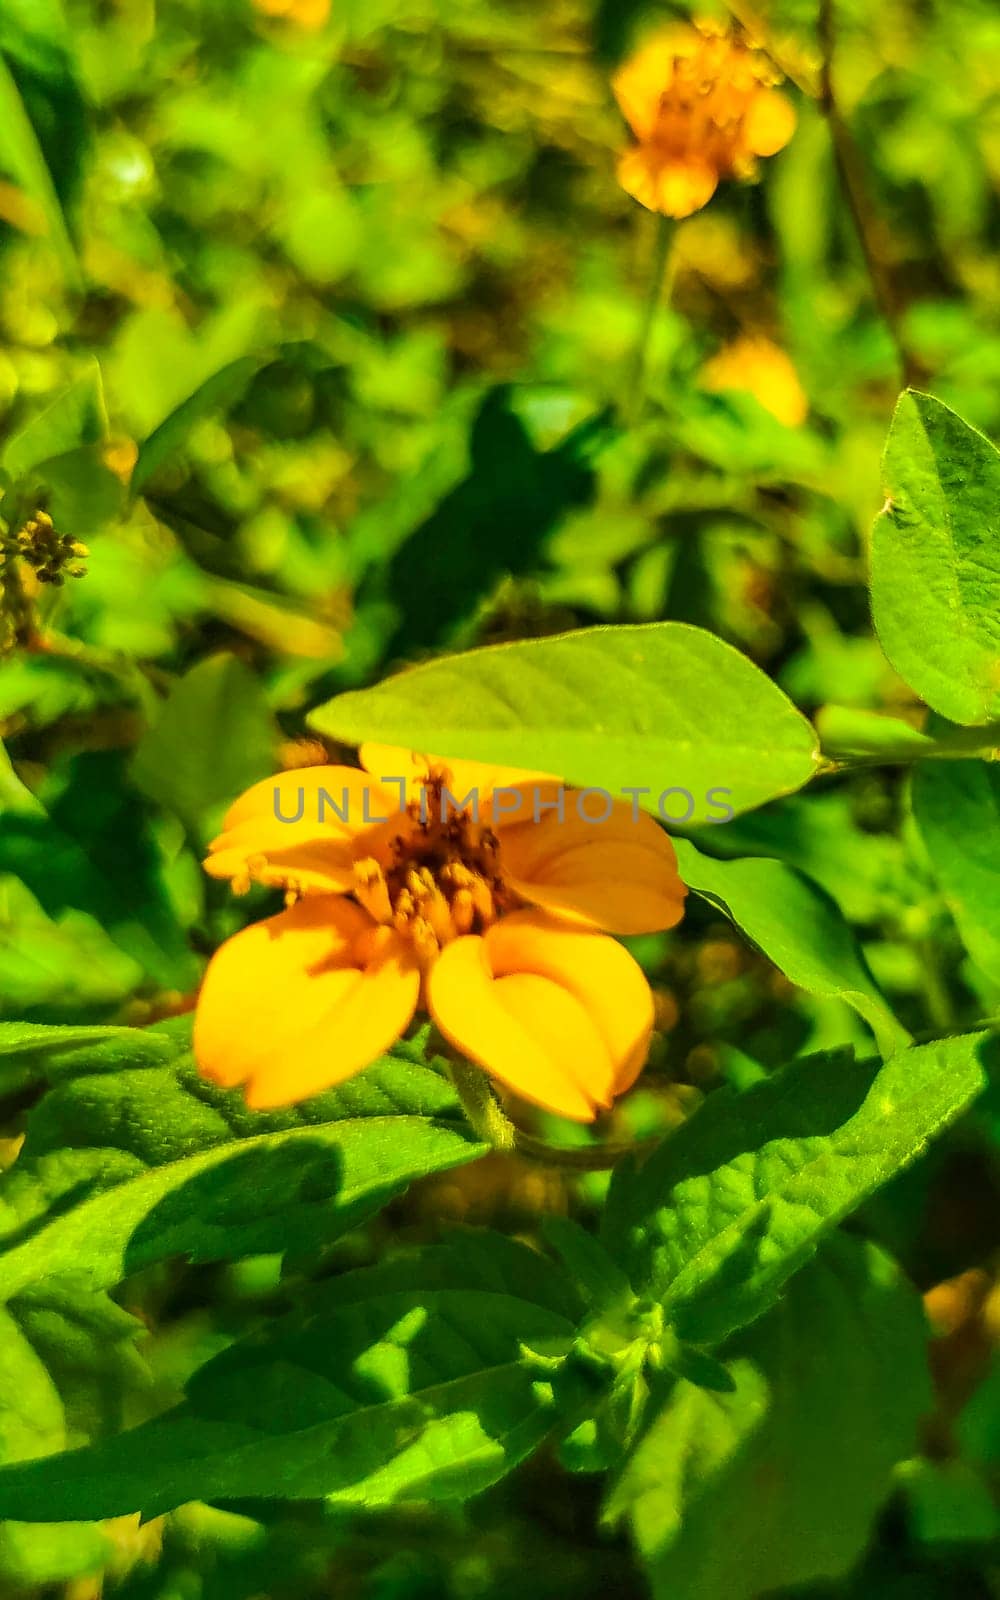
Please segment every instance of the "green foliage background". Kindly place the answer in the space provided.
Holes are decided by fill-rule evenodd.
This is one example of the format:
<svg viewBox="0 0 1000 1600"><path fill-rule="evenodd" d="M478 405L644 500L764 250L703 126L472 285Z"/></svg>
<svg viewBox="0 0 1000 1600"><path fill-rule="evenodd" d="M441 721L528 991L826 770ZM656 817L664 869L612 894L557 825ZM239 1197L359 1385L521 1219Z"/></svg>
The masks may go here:
<svg viewBox="0 0 1000 1600"><path fill-rule="evenodd" d="M937 1600L999 1593L1000 1226L995 1027L1000 1007L1000 457L998 22L986 0L836 4L835 90L862 164L869 235L892 300L890 328L873 291L817 99L818 14L811 0L777 0L765 18L799 115L796 136L753 185L730 185L675 233L671 293L657 301L642 384L635 362L657 227L614 180L623 134L608 78L637 37L680 9L611 0L336 0L318 29L236 0L3 0L0 9L0 506L7 543L39 509L88 550L85 576L23 594L6 561L0 702L0 1594L129 1600L400 1600L619 1595ZM731 788L737 819L677 839L690 910L677 933L630 941L658 994L661 1032L641 1084L593 1136L526 1113L530 1134L557 1143L665 1137L648 1163L586 1173L483 1152L421 1032L350 1084L288 1112L257 1114L200 1080L189 1057L189 1005L212 949L273 902L261 890L238 902L202 876L198 859L228 801L321 735L336 759L367 735L564 772L575 783ZM748 391L709 389L704 364L741 333L767 337L790 355L809 406L804 423L785 427Z"/></svg>

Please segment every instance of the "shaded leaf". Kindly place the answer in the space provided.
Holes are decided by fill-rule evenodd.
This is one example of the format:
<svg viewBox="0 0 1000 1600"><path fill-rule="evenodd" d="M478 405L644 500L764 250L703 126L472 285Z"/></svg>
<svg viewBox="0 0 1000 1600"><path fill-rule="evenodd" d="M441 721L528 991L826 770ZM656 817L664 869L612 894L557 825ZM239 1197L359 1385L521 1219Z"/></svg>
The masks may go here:
<svg viewBox="0 0 1000 1600"><path fill-rule="evenodd" d="M568 1348L575 1330L572 1318L551 1307L554 1271L549 1263L539 1276L527 1248L503 1240L500 1250L452 1241L442 1255L432 1247L414 1258L344 1276L320 1287L302 1307L216 1357L193 1376L184 1406L102 1445L0 1474L0 1514L102 1516L140 1509L148 1516L194 1498L329 1498L340 1504L383 1505L402 1499L464 1499L502 1476L540 1443L556 1422L555 1408L536 1387L534 1368L521 1352L524 1344ZM495 1288L498 1265L509 1286ZM545 1299L532 1297L539 1282Z"/></svg>
<svg viewBox="0 0 1000 1600"><path fill-rule="evenodd" d="M83 446L99 444L107 436L107 418L100 372L96 361L91 361L81 376L7 441L0 462L13 479L20 479L45 462L68 454Z"/></svg>
<svg viewBox="0 0 1000 1600"><path fill-rule="evenodd" d="M930 1402L925 1333L920 1298L881 1251L847 1237L835 1237L763 1322L733 1347L734 1393L713 1393L681 1381L635 1451L613 1493L608 1509L612 1516L628 1515L657 1599L748 1600L780 1588L843 1575L863 1553L896 1464L916 1449L919 1419Z"/></svg>
<svg viewBox="0 0 1000 1600"><path fill-rule="evenodd" d="M38 215L68 282L76 287L81 282L81 272L64 211L64 203L76 185L84 145L85 118L82 98L69 60L63 20L54 4L11 0L0 19L0 164L36 206Z"/></svg>
<svg viewBox="0 0 1000 1600"><path fill-rule="evenodd" d="M191 833L201 838L212 832L219 812L249 786L274 771L277 729L258 678L237 657L219 654L201 661L175 683L156 723L141 738L131 764L131 776L140 790L166 809L175 813Z"/></svg>

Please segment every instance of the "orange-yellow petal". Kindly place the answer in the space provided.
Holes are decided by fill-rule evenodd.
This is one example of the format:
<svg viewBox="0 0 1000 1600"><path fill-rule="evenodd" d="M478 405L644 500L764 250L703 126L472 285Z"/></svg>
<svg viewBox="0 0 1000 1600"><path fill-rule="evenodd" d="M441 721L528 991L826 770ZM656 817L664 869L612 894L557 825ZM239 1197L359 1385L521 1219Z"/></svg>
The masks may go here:
<svg viewBox="0 0 1000 1600"><path fill-rule="evenodd" d="M659 114L661 98L672 82L675 61L680 50L688 46L687 29L669 28L657 34L619 68L612 80L612 89L623 116L639 140L647 140L655 129Z"/></svg>
<svg viewBox="0 0 1000 1600"><path fill-rule="evenodd" d="M653 1026L653 998L647 981L637 962L624 947L611 938L571 927L538 911L522 911L505 916L485 935L492 970L498 975L521 971L535 972L563 985L586 1006L607 1044L615 1069L614 1093L620 1093L633 1082L646 1059Z"/></svg>
<svg viewBox="0 0 1000 1600"><path fill-rule="evenodd" d="M573 1120L589 1120L634 1080L645 1061L653 1024L653 1003L650 989L638 965L623 947L601 935L572 928L536 912L517 912L496 923L482 938L468 937L448 945L430 972L427 984L428 1005L439 1028L456 1047L521 1096Z"/></svg>
<svg viewBox="0 0 1000 1600"><path fill-rule="evenodd" d="M686 217L701 209L712 197L718 185L718 171L706 161L666 156L653 144L639 144L626 151L619 160L618 177L623 188L646 208L678 220Z"/></svg>
<svg viewBox="0 0 1000 1600"><path fill-rule="evenodd" d="M302 901L274 917L248 927L222 945L210 962L198 1000L194 1031L194 1053L203 1074L227 1088L245 1082L247 1103L258 1108L292 1104L356 1074L380 1055L401 1034L413 1016L421 978L409 944L385 930L370 938L374 925L366 913L353 903L333 896Z"/></svg>
<svg viewBox="0 0 1000 1600"><path fill-rule="evenodd" d="M753 97L745 114L742 132L743 141L747 150L754 155L765 157L775 154L790 141L796 126L796 112L790 101L783 95L771 89L761 88Z"/></svg>
<svg viewBox="0 0 1000 1600"><path fill-rule="evenodd" d="M362 772L346 767L325 765L284 772L255 784L231 806L224 820L222 833L211 843L205 867L210 876L237 880L251 878L264 883L291 886L303 893L346 892L353 884L353 860L371 852L371 845L391 819L399 815L399 795L383 790Z"/></svg>
<svg viewBox="0 0 1000 1600"><path fill-rule="evenodd" d="M552 774L429 754L368 742L359 747L359 760L367 772L380 781L405 779L413 795L419 796L419 791L432 773L444 773L451 798L457 802L472 794L477 798L481 814L488 809L493 790L540 783L558 784L560 780ZM398 780L392 784L393 792L398 792Z"/></svg>
<svg viewBox="0 0 1000 1600"><path fill-rule="evenodd" d="M316 823L310 831L305 825L287 825L275 819L251 819L213 840L203 865L206 872L213 878L239 880L251 875L255 881L276 886L294 884L299 893L347 893L353 887L355 854L352 841Z"/></svg>
<svg viewBox="0 0 1000 1600"><path fill-rule="evenodd" d="M272 821L281 818L281 825L289 829L300 826L315 829L317 820L340 835L360 832L399 809L399 789L383 791L366 774L345 766L321 765L286 771L262 780L243 793L230 808L223 821L224 833L252 820Z"/></svg>
<svg viewBox="0 0 1000 1600"><path fill-rule="evenodd" d="M575 1121L591 1121L600 1107L609 1103L613 1077L608 1052L581 1004L560 985L537 975L496 978L490 967L485 938L468 936L449 944L432 968L427 982L428 1006L440 1030L456 1048L526 1100Z"/></svg>
<svg viewBox="0 0 1000 1600"><path fill-rule="evenodd" d="M586 927L627 936L671 928L682 918L686 889L679 876L675 851L669 838L650 816L622 802L614 801L607 819L602 821L607 803L599 796L580 796L581 816L575 791L565 795L565 812L540 813L540 821L527 821L499 830L504 877L522 898L546 910L573 918Z"/></svg>

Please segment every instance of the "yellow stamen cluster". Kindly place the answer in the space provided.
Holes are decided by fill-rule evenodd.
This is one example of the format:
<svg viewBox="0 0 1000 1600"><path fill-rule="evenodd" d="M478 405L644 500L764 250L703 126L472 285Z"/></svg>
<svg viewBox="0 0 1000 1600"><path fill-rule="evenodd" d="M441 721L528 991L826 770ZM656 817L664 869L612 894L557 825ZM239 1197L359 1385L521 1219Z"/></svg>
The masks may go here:
<svg viewBox="0 0 1000 1600"><path fill-rule="evenodd" d="M51 517L47 512L39 510L23 524L14 536L6 542L6 551L9 556L20 557L33 571L40 582L60 586L67 575L75 578L85 576L86 570L79 562L89 554L88 546L56 531Z"/></svg>
<svg viewBox="0 0 1000 1600"><path fill-rule="evenodd" d="M385 867L374 857L366 857L355 865L355 896L379 925L391 926L412 941L420 957L430 959L455 938L471 933L483 933L503 910L510 909L516 900L502 879L497 836L489 826L476 822L469 810L448 813L442 810L443 780L432 776L424 786L422 799L411 801L406 810L408 826L391 840L392 863Z"/></svg>

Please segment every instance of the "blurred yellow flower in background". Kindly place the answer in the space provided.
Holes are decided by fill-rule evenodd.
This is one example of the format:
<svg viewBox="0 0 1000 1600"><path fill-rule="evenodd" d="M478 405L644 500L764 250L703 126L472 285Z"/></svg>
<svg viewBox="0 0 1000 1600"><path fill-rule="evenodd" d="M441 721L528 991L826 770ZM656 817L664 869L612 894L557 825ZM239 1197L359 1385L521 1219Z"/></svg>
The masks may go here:
<svg viewBox="0 0 1000 1600"><path fill-rule="evenodd" d="M418 1009L428 1012L452 1047L524 1099L575 1121L589 1121L632 1084L644 1064L654 1024L654 998L632 954L605 933L636 934L670 928L682 918L685 894L671 840L649 815L604 795L600 819L582 810L576 794L548 775L426 757L390 747L362 746L364 770L312 765L256 784L230 808L205 868L240 892L254 882L285 889L287 909L234 935L214 954L198 999L193 1048L203 1075L228 1088L243 1083L251 1107L273 1107L301 1100L361 1072L400 1037Z"/></svg>
<svg viewBox="0 0 1000 1600"><path fill-rule="evenodd" d="M253 0L254 8L263 15L285 20L307 30L316 30L324 26L330 14L331 0Z"/></svg>
<svg viewBox="0 0 1000 1600"><path fill-rule="evenodd" d="M808 414L808 401L790 357L769 339L756 335L742 335L722 349L704 365L701 375L702 386L713 391L737 390L751 394L759 403L787 427L801 426Z"/></svg>
<svg viewBox="0 0 1000 1600"><path fill-rule="evenodd" d="M657 34L622 66L612 82L618 104L638 142L620 158L618 177L626 191L648 208L679 220L697 211L710 200L721 179L752 177L757 157L775 154L790 140L795 126L795 109L774 87L781 76L762 52L706 21L690 25L675 25Z"/></svg>

